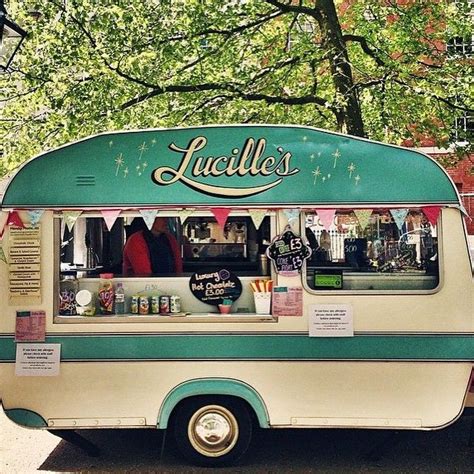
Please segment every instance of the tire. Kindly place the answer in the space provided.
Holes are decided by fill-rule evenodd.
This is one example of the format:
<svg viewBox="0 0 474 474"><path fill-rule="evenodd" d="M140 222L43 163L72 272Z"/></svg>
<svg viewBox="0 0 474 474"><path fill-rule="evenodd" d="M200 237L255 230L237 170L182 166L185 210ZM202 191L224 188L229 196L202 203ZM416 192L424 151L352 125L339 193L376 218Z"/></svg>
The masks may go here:
<svg viewBox="0 0 474 474"><path fill-rule="evenodd" d="M174 418L173 428L174 436L178 449L189 462L196 465L213 467L233 464L244 455L248 448L252 437L252 420L246 403L239 399L230 397L209 397L195 397L182 403L178 406Z"/></svg>

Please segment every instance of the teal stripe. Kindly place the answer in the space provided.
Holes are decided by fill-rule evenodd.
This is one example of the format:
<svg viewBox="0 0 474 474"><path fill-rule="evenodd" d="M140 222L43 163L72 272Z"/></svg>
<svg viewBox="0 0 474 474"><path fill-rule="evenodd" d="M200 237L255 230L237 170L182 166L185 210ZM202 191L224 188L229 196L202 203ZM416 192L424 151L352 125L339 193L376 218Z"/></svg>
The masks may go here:
<svg viewBox="0 0 474 474"><path fill-rule="evenodd" d="M218 335L214 334L196 335L161 335L154 335L59 336L47 338L46 343L61 343L61 357L63 361L74 360L129 359L133 360L160 359L181 359L185 360L200 359L267 359L312 360L327 359L342 360L346 359L363 360L379 359L386 360L474 360L474 335L364 335L346 338L311 338L306 335ZM15 357L15 345L13 337L2 337L0 341L0 362L13 361Z"/></svg>

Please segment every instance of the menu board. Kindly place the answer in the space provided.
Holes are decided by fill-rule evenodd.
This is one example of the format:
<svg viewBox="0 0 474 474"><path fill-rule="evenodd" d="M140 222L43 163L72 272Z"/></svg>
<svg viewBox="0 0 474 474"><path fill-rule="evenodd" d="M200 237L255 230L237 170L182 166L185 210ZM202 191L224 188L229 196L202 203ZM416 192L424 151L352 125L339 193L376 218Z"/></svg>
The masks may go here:
<svg viewBox="0 0 474 474"><path fill-rule="evenodd" d="M238 277L226 269L221 269L214 272L199 272L195 273L191 276L189 285L191 291L196 298L205 303L212 305L217 305L222 304L224 300L229 300L234 301L238 299L242 292L242 284Z"/></svg>
<svg viewBox="0 0 474 474"><path fill-rule="evenodd" d="M274 262L277 273L283 276L297 276L301 270L305 259L311 256L311 249L305 244L301 238L293 233L288 226L282 235L276 237L268 248L267 253L268 257Z"/></svg>
<svg viewBox="0 0 474 474"><path fill-rule="evenodd" d="M283 287L279 286L274 288L272 294L272 316L303 316L303 293L301 287Z"/></svg>
<svg viewBox="0 0 474 474"><path fill-rule="evenodd" d="M41 301L41 257L40 253L41 241L41 236L40 225L34 227L28 227L22 228L11 226L9 232L9 287L10 299L15 298L34 297L35 301Z"/></svg>
<svg viewBox="0 0 474 474"><path fill-rule="evenodd" d="M44 311L18 311L16 314L15 341L18 342L44 342L45 340L46 319Z"/></svg>

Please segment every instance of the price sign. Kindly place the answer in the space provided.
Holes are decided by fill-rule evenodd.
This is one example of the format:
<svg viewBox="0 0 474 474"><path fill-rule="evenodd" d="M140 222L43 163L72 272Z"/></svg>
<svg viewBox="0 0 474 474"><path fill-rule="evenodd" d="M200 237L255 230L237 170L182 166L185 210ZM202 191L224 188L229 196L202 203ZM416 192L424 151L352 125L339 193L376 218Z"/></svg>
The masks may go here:
<svg viewBox="0 0 474 474"><path fill-rule="evenodd" d="M221 269L214 272L199 273L195 273L191 276L189 285L191 291L196 298L205 303L216 306L223 303L223 300L230 300L234 301L238 299L242 292L242 284L238 277L226 269Z"/></svg>
<svg viewBox="0 0 474 474"><path fill-rule="evenodd" d="M297 276L301 270L305 259L309 258L311 254L311 248L304 244L301 238L293 233L288 226L283 234L275 238L267 250L267 255L274 263L278 274L285 276Z"/></svg>

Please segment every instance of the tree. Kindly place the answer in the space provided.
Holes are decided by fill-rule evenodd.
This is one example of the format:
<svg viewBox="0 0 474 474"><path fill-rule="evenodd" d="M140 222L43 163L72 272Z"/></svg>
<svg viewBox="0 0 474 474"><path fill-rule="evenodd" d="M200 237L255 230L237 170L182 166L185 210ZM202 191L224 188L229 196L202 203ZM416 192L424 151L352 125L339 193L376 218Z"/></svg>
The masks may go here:
<svg viewBox="0 0 474 474"><path fill-rule="evenodd" d="M439 146L449 144L451 124L456 117L472 109L472 62L448 56L445 46L448 36L466 36L471 25L462 2L374 0L149 0L118 0L113 2L92 0L10 0L9 13L30 32L12 71L0 77L2 113L0 124L4 154L0 175L41 150L105 130L176 126L215 123L294 123L314 126L396 143L411 138L415 144L425 135L433 136Z"/></svg>

